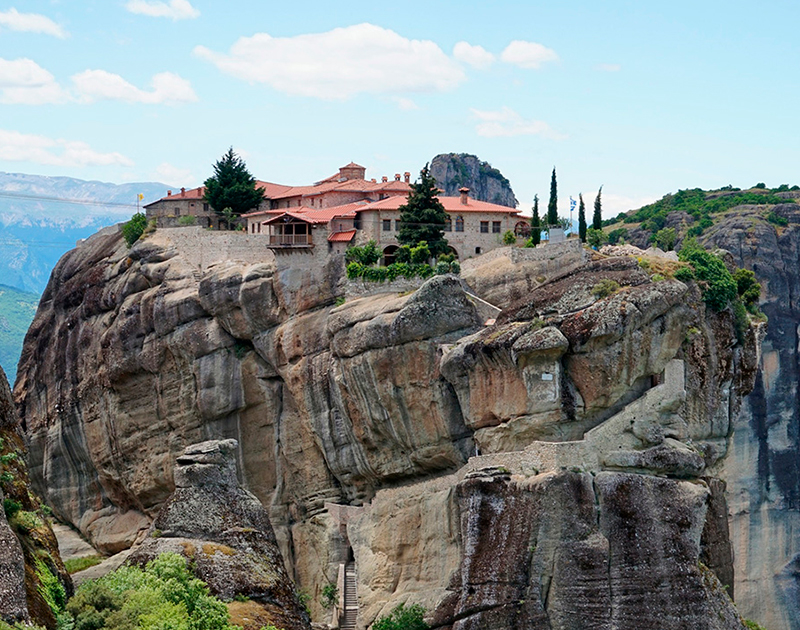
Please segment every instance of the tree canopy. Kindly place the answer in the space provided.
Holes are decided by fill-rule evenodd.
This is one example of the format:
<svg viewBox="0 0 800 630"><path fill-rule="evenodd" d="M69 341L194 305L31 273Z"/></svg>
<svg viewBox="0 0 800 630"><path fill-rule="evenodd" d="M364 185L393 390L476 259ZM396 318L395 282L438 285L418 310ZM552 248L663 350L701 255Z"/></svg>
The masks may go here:
<svg viewBox="0 0 800 630"><path fill-rule="evenodd" d="M554 166L551 177L550 196L548 204L547 219L547 225L558 225L557 195L557 191L556 170Z"/></svg>
<svg viewBox="0 0 800 630"><path fill-rule="evenodd" d="M205 190L204 198L216 213L222 215L226 208L230 208L231 213L237 216L257 208L263 199L264 189L256 187L256 180L249 172L243 160L231 148L214 164L214 175L204 182Z"/></svg>
<svg viewBox="0 0 800 630"><path fill-rule="evenodd" d="M602 230L602 212L601 199L602 185L597 194L594 204L594 211L593 215L592 228L596 230Z"/></svg>
<svg viewBox="0 0 800 630"><path fill-rule="evenodd" d="M438 191L435 180L431 175L427 163L421 171L419 181L411 185L411 189L406 203L399 207L401 223L397 238L399 243L415 246L421 242L426 242L433 257L449 252L448 242L444 237L444 229L447 218L447 214L442 204L437 197Z"/></svg>

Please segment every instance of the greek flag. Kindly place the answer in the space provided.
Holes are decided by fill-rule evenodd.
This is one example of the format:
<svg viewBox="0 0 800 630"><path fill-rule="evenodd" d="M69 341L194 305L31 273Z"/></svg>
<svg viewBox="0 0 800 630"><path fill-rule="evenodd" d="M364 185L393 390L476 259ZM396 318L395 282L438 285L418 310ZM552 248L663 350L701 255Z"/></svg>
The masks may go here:
<svg viewBox="0 0 800 630"><path fill-rule="evenodd" d="M571 213L575 208L576 204L576 202L570 195L570 209Z"/></svg>

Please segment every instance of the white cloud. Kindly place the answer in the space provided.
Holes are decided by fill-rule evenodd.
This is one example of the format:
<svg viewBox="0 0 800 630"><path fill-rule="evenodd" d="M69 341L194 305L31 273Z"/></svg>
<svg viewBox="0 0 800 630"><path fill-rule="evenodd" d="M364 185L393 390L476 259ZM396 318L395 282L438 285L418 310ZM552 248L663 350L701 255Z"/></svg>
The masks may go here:
<svg viewBox="0 0 800 630"><path fill-rule="evenodd" d="M514 40L505 48L501 55L502 61L527 69L539 69L544 63L558 60L558 56L556 52L538 43L518 40Z"/></svg>
<svg viewBox="0 0 800 630"><path fill-rule="evenodd" d="M85 142L51 138L44 136L0 129L0 160L12 162L30 162L38 164L67 167L86 166L105 166L112 165L133 166L133 161L118 152L102 153L94 150Z"/></svg>
<svg viewBox="0 0 800 630"><path fill-rule="evenodd" d="M626 212L633 209L638 209L659 199L662 196L640 196L634 197L607 192L605 187L602 192L602 213L603 219L609 219L614 217L621 212ZM588 194L584 194L584 200L587 206L587 213L589 208L593 203L598 191L593 191Z"/></svg>
<svg viewBox="0 0 800 630"><path fill-rule="evenodd" d="M31 59L21 58L14 60L8 60L0 58L0 103L7 104L26 104L33 105L62 102L68 99L67 95L55 80L54 76Z"/></svg>
<svg viewBox="0 0 800 630"><path fill-rule="evenodd" d="M169 0L169 2L157 0L130 0L126 3L125 7L129 12L154 17L165 17L174 20L189 19L199 17L200 13L188 0Z"/></svg>
<svg viewBox="0 0 800 630"><path fill-rule="evenodd" d="M398 106L401 110L408 111L418 110L421 108L413 100L408 98L403 97L399 97L395 99Z"/></svg>
<svg viewBox="0 0 800 630"><path fill-rule="evenodd" d="M11 8L7 11L0 11L0 26L14 31L38 33L51 35L60 38L65 38L67 34L62 27L49 18L40 14L28 13L19 13L15 8Z"/></svg>
<svg viewBox="0 0 800 630"><path fill-rule="evenodd" d="M119 75L102 70L87 70L71 77L73 82L82 99L86 102L90 102L103 99L108 100L119 100L136 103L153 104L173 104L198 101L197 97L191 86L190 82L173 73L167 72L154 75L151 82L153 90L149 91L142 90L127 81Z"/></svg>
<svg viewBox="0 0 800 630"><path fill-rule="evenodd" d="M495 56L479 45L471 45L465 41L461 41L455 44L453 51L453 55L456 59L479 69L483 69L488 67L495 61Z"/></svg>
<svg viewBox="0 0 800 630"><path fill-rule="evenodd" d="M306 34L284 38L274 38L265 33L241 38L232 45L229 55L218 53L199 45L194 50L196 55L211 62L223 72L252 83L263 83L288 94L328 99L346 99L360 93L389 94L442 91L453 89L465 79L464 71L432 41L407 39L393 31L366 23L315 34Z"/></svg>
<svg viewBox="0 0 800 630"><path fill-rule="evenodd" d="M158 180L173 185L171 184L185 185L193 180L193 176L190 170L177 167L164 161L154 172L154 177Z"/></svg>
<svg viewBox="0 0 800 630"><path fill-rule="evenodd" d="M564 135L554 131L547 123L537 120L527 120L509 107L504 107L497 111L485 111L470 109L477 122L476 129L478 135L485 137L511 137L523 135L540 135L546 138L557 140L564 139Z"/></svg>
<svg viewBox="0 0 800 630"><path fill-rule="evenodd" d="M597 70L605 72L617 72L621 70L621 64L598 64L596 67Z"/></svg>

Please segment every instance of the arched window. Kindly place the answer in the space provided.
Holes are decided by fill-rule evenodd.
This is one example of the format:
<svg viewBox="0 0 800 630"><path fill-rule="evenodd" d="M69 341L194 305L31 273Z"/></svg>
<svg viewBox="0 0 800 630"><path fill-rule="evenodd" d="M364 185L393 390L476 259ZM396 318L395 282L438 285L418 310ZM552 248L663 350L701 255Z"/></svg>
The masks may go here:
<svg viewBox="0 0 800 630"><path fill-rule="evenodd" d="M444 231L447 232L451 232L452 230L452 220L451 218L448 214L447 216L444 227Z"/></svg>
<svg viewBox="0 0 800 630"><path fill-rule="evenodd" d="M457 216L456 218L455 227L455 231L458 232L464 232L464 220L462 216Z"/></svg>

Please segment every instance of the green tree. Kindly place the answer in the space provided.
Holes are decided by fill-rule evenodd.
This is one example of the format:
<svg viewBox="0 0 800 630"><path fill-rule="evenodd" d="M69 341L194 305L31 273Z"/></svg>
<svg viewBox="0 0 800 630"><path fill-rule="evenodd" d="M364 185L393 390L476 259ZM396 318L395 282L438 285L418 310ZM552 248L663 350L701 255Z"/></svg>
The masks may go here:
<svg viewBox="0 0 800 630"><path fill-rule="evenodd" d="M238 216L258 207L263 199L264 189L256 187L256 180L249 172L243 160L231 149L214 164L214 175L204 182L205 190L204 199L218 215L223 215L225 208L230 208L232 215Z"/></svg>
<svg viewBox="0 0 800 630"><path fill-rule="evenodd" d="M585 209L585 204L582 197L582 192L579 195L579 210L578 214L579 232L579 237L582 243L586 243L586 238L587 227Z"/></svg>
<svg viewBox="0 0 800 630"><path fill-rule="evenodd" d="M391 611L389 615L380 618L371 626L372 630L426 630L430 627L424 622L425 609L419 604L408 606L400 604Z"/></svg>
<svg viewBox="0 0 800 630"><path fill-rule="evenodd" d="M531 222L531 233L529 241L533 247L539 244L541 240L541 222L539 214L539 204L538 193L534 198L533 212Z"/></svg>
<svg viewBox="0 0 800 630"><path fill-rule="evenodd" d="M602 213L601 198L602 186L601 186L596 197L594 204L594 212L593 217L592 228L596 230L602 230Z"/></svg>
<svg viewBox="0 0 800 630"><path fill-rule="evenodd" d="M558 224L557 202L557 191L556 170L554 166L551 177L550 196L548 204L547 221L547 226L556 225Z"/></svg>
<svg viewBox="0 0 800 630"><path fill-rule="evenodd" d="M665 251L669 251L673 249L676 241L677 236L675 228L663 228L654 235L654 239L659 248Z"/></svg>
<svg viewBox="0 0 800 630"><path fill-rule="evenodd" d="M146 215L140 212L136 212L129 221L123 224L121 229L124 238L130 248L142 235L147 225Z"/></svg>
<svg viewBox="0 0 800 630"><path fill-rule="evenodd" d="M597 248L606 243L608 239L602 229L589 228L587 231L587 241L592 247Z"/></svg>
<svg viewBox="0 0 800 630"><path fill-rule="evenodd" d="M448 243L444 236L444 229L447 216L445 209L437 197L438 191L435 180L426 164L421 171L419 181L411 185L411 189L406 203L399 207L401 223L397 238L399 243L415 246L422 241L426 242L432 256L436 256L449 251Z"/></svg>

